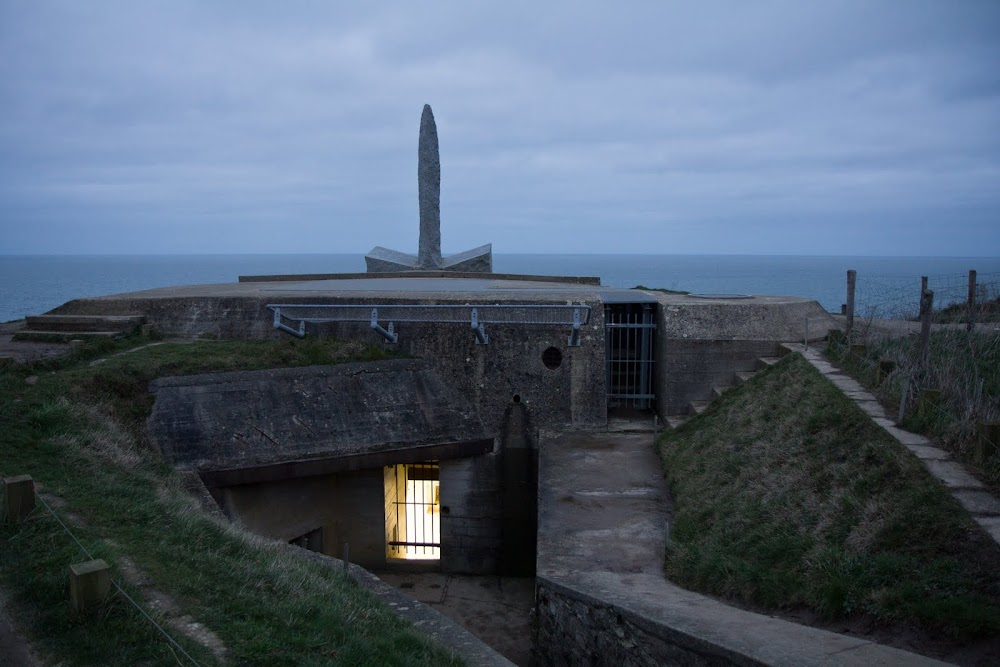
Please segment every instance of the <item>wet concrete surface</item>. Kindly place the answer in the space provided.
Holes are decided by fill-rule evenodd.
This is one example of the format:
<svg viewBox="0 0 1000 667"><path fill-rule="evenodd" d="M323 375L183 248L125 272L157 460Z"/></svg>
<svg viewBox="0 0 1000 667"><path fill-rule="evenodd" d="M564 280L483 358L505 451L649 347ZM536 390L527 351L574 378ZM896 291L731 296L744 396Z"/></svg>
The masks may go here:
<svg viewBox="0 0 1000 667"><path fill-rule="evenodd" d="M424 603L455 621L514 663L523 666L531 663L531 614L534 604L534 578L462 575L437 573L400 573L378 572L379 578L409 597Z"/></svg>
<svg viewBox="0 0 1000 667"><path fill-rule="evenodd" d="M670 511L667 491L652 433L545 433L541 449L545 472L545 484L540 484L539 511L539 573L551 576L588 571L662 575Z"/></svg>

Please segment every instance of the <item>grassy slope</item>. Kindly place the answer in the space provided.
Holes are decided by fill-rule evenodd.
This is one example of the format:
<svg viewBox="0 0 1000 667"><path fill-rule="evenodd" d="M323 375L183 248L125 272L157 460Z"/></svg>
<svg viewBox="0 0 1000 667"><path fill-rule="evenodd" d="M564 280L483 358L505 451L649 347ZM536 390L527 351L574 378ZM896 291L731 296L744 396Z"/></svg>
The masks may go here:
<svg viewBox="0 0 1000 667"><path fill-rule="evenodd" d="M151 404L144 389L151 378L171 374L335 362L384 356L381 350L326 341L212 342L161 345L110 358L94 367L86 359L137 344L134 340L116 346L102 343L81 351L75 360L28 367L0 366L0 474L30 474L60 501L59 513L94 556L106 559L114 567L125 555L150 577L155 588L172 596L189 615L216 633L228 648L227 660L239 664L453 664L454 658L426 640L384 608L374 597L332 571L294 556L289 547L264 540L204 514L181 489L179 479L141 442L142 422ZM86 559L48 513L39 507L26 524L0 526L0 580L20 626L49 659L74 664L177 664L164 639L117 594L98 613L76 618L68 605L68 565ZM172 630L171 634L204 665L216 662L210 652ZM31 374L38 378L34 385L25 382Z"/></svg>
<svg viewBox="0 0 1000 667"><path fill-rule="evenodd" d="M919 406L920 384L915 382L909 387L907 409L903 424L907 429L935 437L995 493L1000 494L1000 454L994 453L979 461L975 454L976 426L979 421L995 421L1000 418L1000 338L995 331L980 331L971 334L964 331L936 331L931 334L930 343L929 369L923 381L925 387L938 389L941 393L941 404L936 406ZM829 357L875 393L894 413L898 410L907 380L922 377L916 367L919 337L910 336L870 341L861 358L849 353L844 342L831 344L827 351ZM882 359L896 362L896 370L879 386L875 386L876 370Z"/></svg>
<svg viewBox="0 0 1000 667"><path fill-rule="evenodd" d="M684 586L771 609L807 607L830 619L867 615L886 625L914 624L958 639L1000 635L1000 577L995 568L1000 551L917 460L880 429L798 355L792 355L741 388L725 394L707 413L662 437L661 451L674 499L675 514L666 566L668 577Z"/></svg>

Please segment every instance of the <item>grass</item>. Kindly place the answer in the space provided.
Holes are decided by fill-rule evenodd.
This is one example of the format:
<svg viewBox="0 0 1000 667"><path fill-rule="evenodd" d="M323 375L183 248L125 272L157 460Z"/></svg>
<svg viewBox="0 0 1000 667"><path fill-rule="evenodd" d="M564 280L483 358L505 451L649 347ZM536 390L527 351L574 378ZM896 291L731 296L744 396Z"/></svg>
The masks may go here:
<svg viewBox="0 0 1000 667"><path fill-rule="evenodd" d="M791 355L740 388L726 393L704 414L663 436L659 444L674 502L674 519L665 567L668 577L685 587L771 610L809 609L827 619L868 618L885 627L917 625L925 631L955 639L994 637L1000 634L1000 574L996 570L1000 550L912 455L871 421L799 355Z"/></svg>
<svg viewBox="0 0 1000 667"><path fill-rule="evenodd" d="M957 302L936 310L932 313L932 321L938 323L968 323L968 307L966 302ZM980 323L993 323L1000 322L1000 297L985 300L980 297L980 301L976 303L975 312L975 322Z"/></svg>
<svg viewBox="0 0 1000 667"><path fill-rule="evenodd" d="M631 289L634 289L648 291L654 291L669 294L686 295L691 293L687 291L681 291L663 288L655 288L649 287L642 285L637 285Z"/></svg>
<svg viewBox="0 0 1000 667"><path fill-rule="evenodd" d="M373 596L333 570L297 556L293 547L260 538L206 513L183 490L180 478L146 447L141 426L151 404L145 392L149 379L163 375L375 359L386 355L380 348L331 341L229 342L168 343L137 350L141 339L87 343L66 359L25 366L0 365L0 474L31 474L89 552L111 563L115 580L123 583L122 569L133 562L154 589L170 597L190 619L213 632L225 646L224 661L240 664L408 664L457 664L457 659L401 622ZM48 662L71 664L178 664L174 652L152 626L117 592L92 614L74 615L68 601L68 565L87 559L44 507L37 508L26 523L0 526L0 579L13 619ZM223 657L173 629L170 634L202 664L217 664ZM123 582L133 599L143 600L142 592ZM143 602L146 611L163 622L169 619Z"/></svg>
<svg viewBox="0 0 1000 667"><path fill-rule="evenodd" d="M826 355L870 389L896 414L905 394L907 403L902 424L906 429L934 437L995 493L1000 493L1000 451L987 451L987 456L981 460L976 456L977 422L1000 420L1000 336L995 332L935 331L931 334L929 362L926 370L921 370L917 363L919 338L915 336L903 337L872 338L867 343L864 355L860 357L850 353L843 343L830 344ZM881 359L895 362L895 370L879 384L876 372ZM940 390L940 400L934 404L920 401L922 388Z"/></svg>

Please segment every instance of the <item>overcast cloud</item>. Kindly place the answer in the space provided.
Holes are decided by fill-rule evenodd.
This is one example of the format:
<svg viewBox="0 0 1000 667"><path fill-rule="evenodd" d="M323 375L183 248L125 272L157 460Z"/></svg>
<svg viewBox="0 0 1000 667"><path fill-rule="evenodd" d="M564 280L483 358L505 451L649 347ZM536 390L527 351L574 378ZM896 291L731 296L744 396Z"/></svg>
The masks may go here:
<svg viewBox="0 0 1000 667"><path fill-rule="evenodd" d="M495 252L592 252L955 255L1000 255L1000 2L621 2L467 2L67 2L0 0L0 253L365 252L375 245L417 250L416 146L421 107L430 102L437 118L442 160L442 236L445 253L493 241Z"/></svg>

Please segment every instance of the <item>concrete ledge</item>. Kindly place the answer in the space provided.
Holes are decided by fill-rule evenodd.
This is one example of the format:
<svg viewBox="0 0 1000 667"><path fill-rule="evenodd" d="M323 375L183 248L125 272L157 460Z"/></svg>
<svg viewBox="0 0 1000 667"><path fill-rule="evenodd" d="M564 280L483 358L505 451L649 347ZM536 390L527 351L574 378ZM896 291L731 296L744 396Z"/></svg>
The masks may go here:
<svg viewBox="0 0 1000 667"><path fill-rule="evenodd" d="M294 282L328 280L346 280L380 278L466 278L521 281L591 285L600 285L600 277L550 276L546 275L489 273L462 271L425 271L415 270L409 271L366 273L307 274L287 274L244 276L239 276L238 282Z"/></svg>
<svg viewBox="0 0 1000 667"><path fill-rule="evenodd" d="M590 662L601 664L783 665L793 666L822 665L943 665L947 663L864 640L737 609L701 595L678 588L654 576L591 572L573 576L572 583L539 576L537 583L539 633L548 641L538 649L549 663ZM557 625L560 636L550 636ZM636 585L647 578L649 586ZM633 591L622 594L630 586Z"/></svg>

